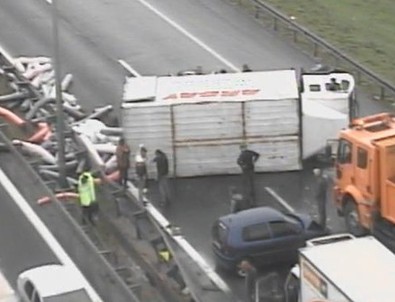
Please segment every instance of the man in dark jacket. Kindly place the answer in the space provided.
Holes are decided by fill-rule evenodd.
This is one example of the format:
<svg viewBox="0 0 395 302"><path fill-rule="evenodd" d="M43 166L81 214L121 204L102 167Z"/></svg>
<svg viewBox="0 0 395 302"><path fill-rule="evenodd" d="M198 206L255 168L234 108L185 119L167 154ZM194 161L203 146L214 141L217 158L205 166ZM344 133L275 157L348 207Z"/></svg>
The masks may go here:
<svg viewBox="0 0 395 302"><path fill-rule="evenodd" d="M155 152L155 156L153 160L156 164L157 172L157 177L158 185L160 196L160 205L163 206L169 205L171 201L170 194L168 175L169 169L168 161L167 157L165 153L159 149L158 148Z"/></svg>
<svg viewBox="0 0 395 302"><path fill-rule="evenodd" d="M116 154L117 166L120 173L120 184L124 186L125 187L127 186L128 176L128 172L130 165L130 150L129 146L125 142L124 138L120 138L118 144L116 148Z"/></svg>
<svg viewBox="0 0 395 302"><path fill-rule="evenodd" d="M241 152L237 160L237 163L240 167L242 171L242 185L244 190L243 195L248 207L252 207L256 205L255 196L254 171L254 167L256 162L259 158L260 154L254 151L247 149L247 144L242 144L240 147Z"/></svg>

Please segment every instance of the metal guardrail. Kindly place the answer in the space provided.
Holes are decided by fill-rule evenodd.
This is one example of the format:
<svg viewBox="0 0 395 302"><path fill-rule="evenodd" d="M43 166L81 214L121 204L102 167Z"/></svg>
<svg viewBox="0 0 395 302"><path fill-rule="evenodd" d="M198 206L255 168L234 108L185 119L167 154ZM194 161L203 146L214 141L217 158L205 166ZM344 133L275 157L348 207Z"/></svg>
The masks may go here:
<svg viewBox="0 0 395 302"><path fill-rule="evenodd" d="M371 82L374 86L379 88L379 96L381 100L388 96L395 97L395 85L384 79L376 73L362 65L344 53L304 27L295 22L287 16L261 0L245 0L254 5L254 14L255 18L260 18L263 13L269 14L272 18L273 31L278 31L280 24L285 25L288 30L292 32L293 42L298 43L298 35L303 35L313 46L312 55L316 58L320 57L320 49L324 51L336 59L336 61L342 61L355 70L357 81L360 84L363 78ZM237 4L242 4L243 0L237 0Z"/></svg>

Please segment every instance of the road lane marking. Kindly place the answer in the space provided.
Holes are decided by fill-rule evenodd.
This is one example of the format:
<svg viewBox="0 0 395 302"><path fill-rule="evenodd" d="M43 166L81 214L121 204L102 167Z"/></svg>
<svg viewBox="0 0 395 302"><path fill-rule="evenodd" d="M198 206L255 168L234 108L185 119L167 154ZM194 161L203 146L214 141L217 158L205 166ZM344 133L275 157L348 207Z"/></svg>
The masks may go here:
<svg viewBox="0 0 395 302"><path fill-rule="evenodd" d="M63 265L74 271L81 280L80 280L95 300L93 301L102 301L97 294L93 288L85 278L72 260L64 250L57 240L38 216L33 210L25 199L11 181L6 175L0 167L0 182L2 186L7 192L10 197L14 200L16 204L30 222L55 254L57 258L61 261Z"/></svg>
<svg viewBox="0 0 395 302"><path fill-rule="evenodd" d="M122 66L129 72L134 76L137 77L141 77L141 75L125 61L121 59L118 60L118 61L121 65Z"/></svg>
<svg viewBox="0 0 395 302"><path fill-rule="evenodd" d="M169 17L144 0L136 0L138 1L143 5L169 24L187 37L216 58L224 64L234 71L239 72L240 72L240 69L238 68L232 63L217 52L201 40L189 32Z"/></svg>
<svg viewBox="0 0 395 302"><path fill-rule="evenodd" d="M280 196L271 188L269 187L265 187L265 189L269 194L273 196L278 203L290 212L293 213L295 213L296 212L294 208L286 201Z"/></svg>

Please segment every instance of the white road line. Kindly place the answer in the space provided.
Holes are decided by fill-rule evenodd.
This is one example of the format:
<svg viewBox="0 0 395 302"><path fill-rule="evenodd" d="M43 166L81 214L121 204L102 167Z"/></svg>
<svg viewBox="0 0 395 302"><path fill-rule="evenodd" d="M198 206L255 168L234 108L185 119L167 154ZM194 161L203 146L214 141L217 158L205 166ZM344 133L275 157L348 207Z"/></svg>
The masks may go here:
<svg viewBox="0 0 395 302"><path fill-rule="evenodd" d="M240 72L240 69L238 68L228 60L222 56L206 44L195 36L193 35L166 15L144 0L136 0L138 1L157 15L173 27L183 34L202 48L208 52L224 64L234 71L239 72Z"/></svg>
<svg viewBox="0 0 395 302"><path fill-rule="evenodd" d="M227 284L221 278L210 266L196 250L190 244L183 236L179 235L176 236L171 234L171 229L169 229L170 223L148 200L144 200L147 201L146 208L152 217L158 222L165 232L169 234L178 244L191 258L219 289L226 293L230 293L231 291ZM129 192L138 200L138 189L130 182L128 182Z"/></svg>
<svg viewBox="0 0 395 302"><path fill-rule="evenodd" d="M119 59L118 62L129 72L136 77L141 77L141 75L125 61L121 59Z"/></svg>
<svg viewBox="0 0 395 302"><path fill-rule="evenodd" d="M271 188L269 187L265 187L265 190L275 198L277 202L279 202L283 207L289 211L289 212L294 213L296 212L294 208L292 206L291 207L287 201L286 201L280 196Z"/></svg>
<svg viewBox="0 0 395 302"><path fill-rule="evenodd" d="M61 262L65 266L74 271L77 274L75 275L80 277L82 283L87 289L95 300L93 301L102 301L99 297L95 291L79 270L72 260L63 249L56 239L37 215L32 209L28 203L25 199L20 193L11 181L5 174L1 168L0 170L0 182L1 184L15 202L16 204L32 224L37 231L49 246L56 256Z"/></svg>

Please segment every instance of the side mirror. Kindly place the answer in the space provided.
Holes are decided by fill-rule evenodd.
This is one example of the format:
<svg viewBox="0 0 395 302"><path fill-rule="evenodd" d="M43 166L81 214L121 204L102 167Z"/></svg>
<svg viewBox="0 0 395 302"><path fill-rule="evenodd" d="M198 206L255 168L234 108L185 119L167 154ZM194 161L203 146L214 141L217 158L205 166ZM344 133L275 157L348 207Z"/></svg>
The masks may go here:
<svg viewBox="0 0 395 302"><path fill-rule="evenodd" d="M326 144L325 151L325 155L333 160L335 160L337 157L337 152L339 141L338 139L328 139Z"/></svg>

